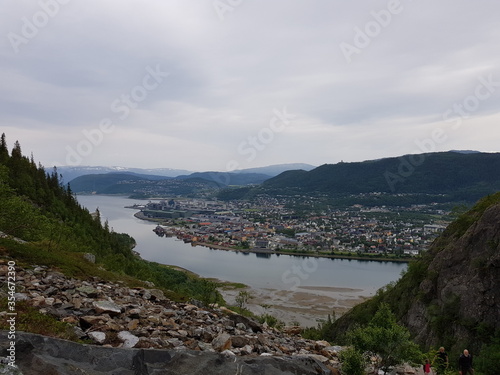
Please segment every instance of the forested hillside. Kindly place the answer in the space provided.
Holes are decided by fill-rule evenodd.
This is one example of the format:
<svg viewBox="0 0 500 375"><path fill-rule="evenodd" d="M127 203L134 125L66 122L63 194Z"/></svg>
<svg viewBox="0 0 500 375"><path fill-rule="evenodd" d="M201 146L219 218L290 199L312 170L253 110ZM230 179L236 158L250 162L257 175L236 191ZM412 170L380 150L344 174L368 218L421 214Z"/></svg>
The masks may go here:
<svg viewBox="0 0 500 375"><path fill-rule="evenodd" d="M110 229L107 222L102 223L98 212L92 214L78 203L69 185L63 186L56 170L48 172L40 165L36 164L33 157L29 158L23 155L19 142L15 142L13 150L9 153L5 135L3 133L0 142L0 229L8 238L0 238L0 249L19 261L33 262L59 267L64 270L83 277L88 276L88 268L83 259L83 253L95 254L97 266L94 271L99 272L99 266L118 274L131 276L146 281L151 281L159 287L170 290L173 297L180 298L195 297L201 299L216 298L215 285L207 281L191 277L186 274L155 263L144 261L132 252L135 240L126 234L116 233ZM10 239L12 236L28 242L20 244Z"/></svg>
<svg viewBox="0 0 500 375"><path fill-rule="evenodd" d="M266 181L260 187L238 191L226 190L219 195L223 200L227 196L247 198L258 194L281 195L320 195L334 199L333 203L373 205L408 205L415 204L459 202L473 203L482 197L500 190L500 153L479 153L440 152L405 156L360 162L329 164L325 164L307 172L302 170L288 171Z"/></svg>

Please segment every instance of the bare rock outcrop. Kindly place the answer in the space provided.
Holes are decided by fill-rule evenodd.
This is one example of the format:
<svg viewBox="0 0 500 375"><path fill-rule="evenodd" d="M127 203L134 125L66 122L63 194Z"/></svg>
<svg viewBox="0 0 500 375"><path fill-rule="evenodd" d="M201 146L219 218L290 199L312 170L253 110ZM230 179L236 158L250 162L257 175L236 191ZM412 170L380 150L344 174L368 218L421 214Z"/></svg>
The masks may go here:
<svg viewBox="0 0 500 375"><path fill-rule="evenodd" d="M16 354L17 373L25 375L37 375L41 374L62 375L87 374L100 375L116 374L125 375L148 375L181 374L198 375L257 374L276 375L280 374L327 375L332 374L329 369L315 358L304 356L278 356L238 357L225 354L186 350L171 350L111 348L99 346L80 344L64 340L20 332L17 337ZM6 332L0 331L0 347L6 347L8 341Z"/></svg>

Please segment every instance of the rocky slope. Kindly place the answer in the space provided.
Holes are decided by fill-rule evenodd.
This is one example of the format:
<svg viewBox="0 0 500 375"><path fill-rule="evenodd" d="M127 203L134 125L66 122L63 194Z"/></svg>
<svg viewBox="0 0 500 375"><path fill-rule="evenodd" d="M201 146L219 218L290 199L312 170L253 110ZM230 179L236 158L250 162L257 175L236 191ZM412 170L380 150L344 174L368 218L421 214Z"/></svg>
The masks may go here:
<svg viewBox="0 0 500 375"><path fill-rule="evenodd" d="M70 324L74 332L82 339L92 340L95 345L113 348L162 349L180 353L202 352L211 353L204 361L217 360L217 353L230 358L241 356L248 358L271 356L278 356L290 362L290 358L316 365L317 373L328 373L339 366L337 355L339 348L330 346L328 342L306 340L297 335L300 331L300 327L289 327L282 332L258 323L223 307L207 309L190 304L179 304L167 299L159 289L129 288L119 283L112 283L96 278L92 280L84 281L67 277L53 269L42 266L35 266L27 268L16 266L16 302L25 301L43 313L51 315L62 321ZM5 260L0 260L0 284L5 284L8 267ZM41 339L24 338L28 341ZM61 375L65 372L54 372ZM31 345L39 350L36 345Z"/></svg>

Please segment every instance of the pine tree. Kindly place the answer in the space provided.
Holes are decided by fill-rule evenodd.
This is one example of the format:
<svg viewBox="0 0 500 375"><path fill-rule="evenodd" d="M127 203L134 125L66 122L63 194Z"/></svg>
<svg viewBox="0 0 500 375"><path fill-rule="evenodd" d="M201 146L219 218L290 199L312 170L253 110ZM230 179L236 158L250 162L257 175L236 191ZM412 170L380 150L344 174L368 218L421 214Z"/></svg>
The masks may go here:
<svg viewBox="0 0 500 375"><path fill-rule="evenodd" d="M0 141L0 164L4 165L7 164L9 158L9 154L6 141L5 133L2 133Z"/></svg>

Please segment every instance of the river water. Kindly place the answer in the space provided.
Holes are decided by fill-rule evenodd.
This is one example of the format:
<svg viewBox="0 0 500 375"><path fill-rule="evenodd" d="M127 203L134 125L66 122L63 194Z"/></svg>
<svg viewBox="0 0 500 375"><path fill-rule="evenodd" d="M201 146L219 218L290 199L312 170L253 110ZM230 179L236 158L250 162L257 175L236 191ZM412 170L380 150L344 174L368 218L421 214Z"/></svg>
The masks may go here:
<svg viewBox="0 0 500 375"><path fill-rule="evenodd" d="M204 247L187 244L173 237L158 237L152 230L156 224L138 219L133 216L136 210L124 208L135 203L143 204L148 202L121 197L92 195L94 196L78 196L78 201L92 212L98 207L102 218L108 220L110 226L117 232L124 232L134 237L137 243L135 250L146 260L182 267L198 274L203 277L243 283L251 288L259 303L269 305L269 298L278 301L270 301L295 309L305 300L312 299L302 312L311 315L311 308L315 308L318 316L335 308L341 313L354 304L372 295L381 287L399 278L402 271L406 269L406 263L332 259L279 255L273 254L267 255L219 250L212 250ZM301 323L310 323L315 320L296 310L294 316L280 314L285 318L294 319ZM228 292L225 298L233 299L235 295ZM257 303L254 309L257 313L262 311Z"/></svg>

